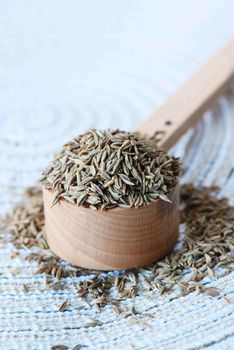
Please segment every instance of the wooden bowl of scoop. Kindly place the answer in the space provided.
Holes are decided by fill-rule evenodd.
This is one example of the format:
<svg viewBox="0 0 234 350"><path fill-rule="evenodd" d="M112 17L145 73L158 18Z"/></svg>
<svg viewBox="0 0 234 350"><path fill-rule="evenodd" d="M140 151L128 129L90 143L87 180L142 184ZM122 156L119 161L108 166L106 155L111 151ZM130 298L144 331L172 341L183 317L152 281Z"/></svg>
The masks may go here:
<svg viewBox="0 0 234 350"><path fill-rule="evenodd" d="M177 241L179 220L178 216L179 194L178 184L168 195L172 203L159 199L146 206L128 209L116 208L105 211L95 210L77 206L62 200L52 207L52 192L43 188L46 235L49 246L55 254L75 265L90 269L105 270L124 269L142 266L157 260L171 251ZM168 150L187 129L196 123L203 113L216 102L217 97L225 92L233 79L234 65L234 39L214 56L186 83L178 90L145 122L136 130L142 134L151 136L157 130L165 132L160 146Z"/></svg>
<svg viewBox="0 0 234 350"><path fill-rule="evenodd" d="M130 209L118 208L110 209L105 211L97 210L93 210L61 200L51 208L53 196L50 190L43 189L46 223L46 231L48 244L53 252L60 257L70 262L75 265L87 268L102 270L125 269L145 265L163 256L172 249L177 240L178 234L178 214L179 188L177 185L168 196L172 203L166 202L160 199L148 205Z"/></svg>

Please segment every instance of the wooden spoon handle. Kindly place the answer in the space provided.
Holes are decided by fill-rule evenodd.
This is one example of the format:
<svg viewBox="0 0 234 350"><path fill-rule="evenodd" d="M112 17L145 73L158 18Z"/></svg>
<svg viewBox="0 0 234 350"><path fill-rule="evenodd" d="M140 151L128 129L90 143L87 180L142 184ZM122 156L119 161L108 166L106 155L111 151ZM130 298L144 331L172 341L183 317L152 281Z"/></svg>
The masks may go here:
<svg viewBox="0 0 234 350"><path fill-rule="evenodd" d="M175 144L178 139L182 136L185 131L195 124L205 111L214 105L220 95L224 94L230 85L231 81L234 77L234 37L217 53L208 60L191 78L172 95L168 98L164 104L160 107L144 122L136 129L141 133L149 136L153 135L155 131L159 130L165 132L162 140L160 146L166 149L168 149Z"/></svg>

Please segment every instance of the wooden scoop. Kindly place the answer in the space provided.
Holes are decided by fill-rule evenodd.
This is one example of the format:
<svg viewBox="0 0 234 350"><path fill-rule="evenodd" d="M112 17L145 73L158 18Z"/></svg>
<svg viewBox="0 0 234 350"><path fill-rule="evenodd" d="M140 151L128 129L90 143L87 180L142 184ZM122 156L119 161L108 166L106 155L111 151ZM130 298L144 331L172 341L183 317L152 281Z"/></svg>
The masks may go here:
<svg viewBox="0 0 234 350"><path fill-rule="evenodd" d="M51 208L52 200L52 192L43 188L46 231L47 240L50 248L57 255L75 265L92 269L103 270L124 269L146 265L160 258L170 252L177 241L178 233L178 218L179 188L177 185L168 196L172 203L165 202L159 199L145 207L129 209L116 208L107 211L93 210L68 203L64 200L60 200L56 205ZM160 146L168 150L187 129L194 125L206 110L214 104L219 96L227 90L234 76L234 39L214 56L188 81L178 90L139 127L136 131L151 136L157 129L166 132Z"/></svg>

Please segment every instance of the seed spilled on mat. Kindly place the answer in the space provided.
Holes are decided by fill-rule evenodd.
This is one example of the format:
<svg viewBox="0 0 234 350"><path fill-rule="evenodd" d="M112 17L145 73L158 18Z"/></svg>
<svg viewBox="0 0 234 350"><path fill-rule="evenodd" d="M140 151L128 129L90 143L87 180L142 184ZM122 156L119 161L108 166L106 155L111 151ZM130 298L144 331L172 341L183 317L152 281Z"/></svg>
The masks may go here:
<svg viewBox="0 0 234 350"><path fill-rule="evenodd" d="M218 278L217 269L222 267L221 275L227 275L233 270L234 252L234 208L228 204L227 199L223 198L219 199L212 193L218 190L214 187L206 188L195 188L192 184L181 186L181 202L183 207L181 211L181 222L185 227L180 243L171 254L151 265L143 268L120 272L117 276L78 268L66 263L51 253L46 244L44 232L44 221L42 193L40 188L30 188L25 193L22 203L16 205L13 209L3 220L4 226L3 231L10 233L10 239L17 249L25 247L30 248L35 247L39 248L37 253L30 253L25 259L38 261L37 273L45 275L45 288L66 289L69 285L75 285L77 296L88 300L90 304L97 309L109 303L113 304L113 312L119 314L122 310L120 301L134 296L141 292L153 291L158 294L170 293L172 289L177 288L178 292L182 295L195 291L215 297L221 292L218 288L205 286L202 280L206 277L213 279ZM77 283L76 276L84 276L83 280ZM12 258L19 254L12 254Z"/></svg>
<svg viewBox="0 0 234 350"><path fill-rule="evenodd" d="M45 286L57 290L66 288L67 283L75 285L77 296L88 300L90 304L97 309L109 303L113 304L113 313L120 314L122 309L119 301L136 296L140 292L154 291L159 294L169 293L174 287L183 295L195 291L216 297L220 292L216 287L206 287L202 282L205 276L215 280L218 267L222 267L223 274L228 274L232 269L231 263L234 259L234 208L230 206L225 198L219 199L213 193L218 188L195 188L192 184L182 185L180 198L182 205L180 220L185 227L178 245L171 254L149 266L143 268L120 272L116 276L75 267L66 263L57 257L49 250L45 238L45 221L43 207L42 192L39 187L33 187L26 190L22 202L18 204L3 219L4 231L10 233L10 239L17 249L37 247L39 251L28 254L27 259L37 261L38 265L37 274L43 274ZM83 205L94 209L98 208L105 209L116 207L127 207L145 205L158 198L167 201L167 193L177 182L181 168L181 164L178 158L169 157L165 152L158 149L153 139L147 140L133 133L126 133L118 131L98 131L90 130L64 146L62 150L50 164L43 176L42 183L55 192L54 204L61 198L68 200L77 205ZM69 301L65 300L59 307L60 311L64 311ZM76 276L85 276L80 282L76 282ZM13 253L12 258L19 254Z"/></svg>

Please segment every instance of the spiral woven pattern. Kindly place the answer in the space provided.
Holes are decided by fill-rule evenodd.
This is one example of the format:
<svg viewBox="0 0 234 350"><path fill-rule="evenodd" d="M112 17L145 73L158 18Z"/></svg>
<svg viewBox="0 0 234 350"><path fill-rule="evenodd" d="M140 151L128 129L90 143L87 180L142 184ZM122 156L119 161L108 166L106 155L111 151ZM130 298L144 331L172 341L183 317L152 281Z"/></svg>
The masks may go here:
<svg viewBox="0 0 234 350"><path fill-rule="evenodd" d="M136 0L128 2L121 0L117 2L111 1L88 2L71 1L69 6L56 1L27 2L23 1L1 2L0 23L0 185L0 212L4 213L21 198L22 189L35 183L54 152L66 141L88 128L121 128L130 131L145 118L198 67L200 63L220 46L234 33L233 23L234 1L226 1L224 6L217 0L203 2L181 1L181 8L177 8L177 2L163 3L159 6L158 2ZM100 314L78 297L70 279L66 279L66 288L60 291L46 290L41 275L34 275L37 266L19 257L10 259L11 245L0 243L0 350L46 350L57 344L64 344L70 349L80 343L84 349L147 349L185 350L206 349L218 350L234 349L234 272L212 281L203 281L208 285L220 288L222 295L212 298L204 294L192 293L182 297L176 291L169 295L158 296L150 290L124 302L130 309L134 304L139 316L145 312L145 317L126 318L114 314L110 306L106 306ZM234 95L231 91L227 96L222 97L214 109L207 112L194 130L190 130L170 152L183 158L185 170L182 181L205 185L216 184L221 187L219 195L228 197L234 205ZM67 297L70 305L62 314L57 308ZM97 319L101 321L101 325L94 327L83 327L86 323ZM28 293L22 292L22 282L29 287ZM169 23L174 36L166 35Z"/></svg>

